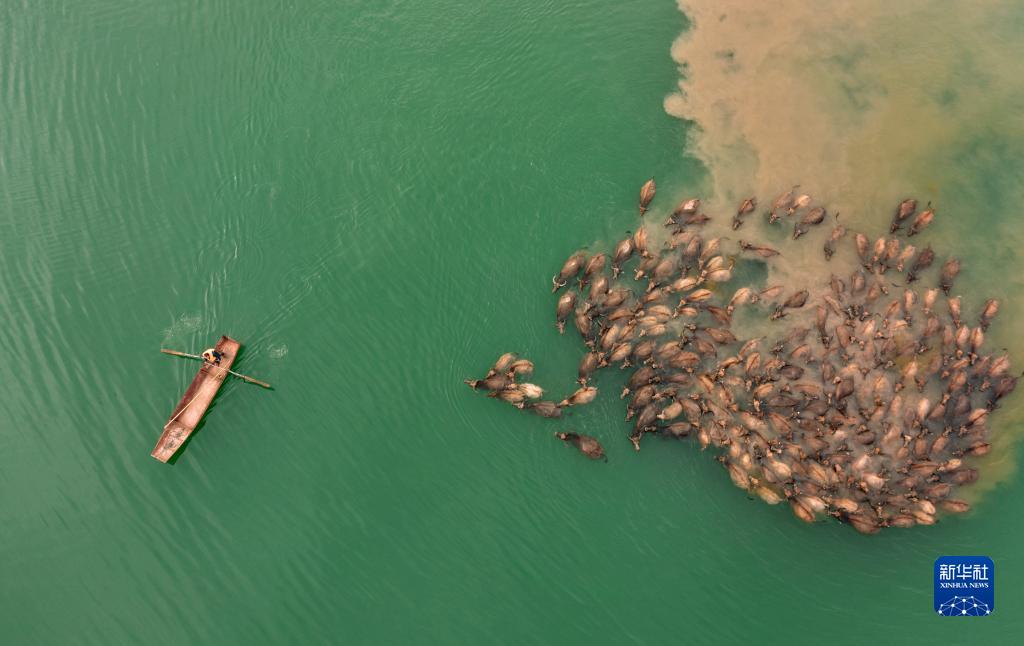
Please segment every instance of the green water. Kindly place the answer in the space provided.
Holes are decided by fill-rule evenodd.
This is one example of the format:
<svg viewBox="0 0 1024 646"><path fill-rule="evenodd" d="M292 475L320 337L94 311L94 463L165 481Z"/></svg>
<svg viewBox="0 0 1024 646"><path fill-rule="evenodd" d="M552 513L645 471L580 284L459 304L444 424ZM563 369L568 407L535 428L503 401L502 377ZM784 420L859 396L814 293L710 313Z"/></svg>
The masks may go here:
<svg viewBox="0 0 1024 646"><path fill-rule="evenodd" d="M9 644L496 643L1010 643L1023 632L1019 443L1007 442L982 479L974 512L933 526L864 537L837 523L801 524L786 509L751 500L693 443L653 441L635 454L626 439L616 373L597 378L604 396L559 423L528 416L469 391L460 380L483 373L500 351L514 350L537 361L536 381L561 394L571 387L581 343L554 329L550 274L579 245L606 245L635 225L636 189L651 174L658 176L661 206L724 172L686 154L687 123L667 115L663 103L680 76L669 49L688 21L672 2L345 2L42 0L0 3L0 382L0 636ZM945 157L922 160L906 183L924 200L941 195L958 215L936 224L937 237L963 242L965 287L1010 300L993 342L1010 346L1024 290L1014 274L1023 145L1017 94L977 95L986 120L947 122L959 135ZM233 381L224 388L197 435L171 467L148 456L197 365L158 354L160 346L199 351L224 332L245 344L237 369L274 383L273 393ZM931 613L931 562L942 554L988 554L997 566L996 612L986 619L942 620ZM606 443L609 463L590 463L550 437L566 428L585 429ZM1022 47L1020 12L985 7L1003 35L987 47ZM951 64L966 54L951 44L946 89L978 76L976 66ZM992 426L1009 438L1020 417L1011 410Z"/></svg>

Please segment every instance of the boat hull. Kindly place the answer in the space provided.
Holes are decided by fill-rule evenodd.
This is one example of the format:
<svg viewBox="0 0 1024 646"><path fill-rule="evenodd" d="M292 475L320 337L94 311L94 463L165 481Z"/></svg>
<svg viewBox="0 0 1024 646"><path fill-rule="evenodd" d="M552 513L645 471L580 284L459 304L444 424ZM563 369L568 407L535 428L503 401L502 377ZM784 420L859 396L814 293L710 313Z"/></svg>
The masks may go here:
<svg viewBox="0 0 1024 646"><path fill-rule="evenodd" d="M240 343L226 336L222 336L215 347L223 356L220 365L214 365L204 361L192 382L173 412L161 435L159 440L151 455L158 460L165 463L172 458L193 432L215 397L228 374L240 348Z"/></svg>

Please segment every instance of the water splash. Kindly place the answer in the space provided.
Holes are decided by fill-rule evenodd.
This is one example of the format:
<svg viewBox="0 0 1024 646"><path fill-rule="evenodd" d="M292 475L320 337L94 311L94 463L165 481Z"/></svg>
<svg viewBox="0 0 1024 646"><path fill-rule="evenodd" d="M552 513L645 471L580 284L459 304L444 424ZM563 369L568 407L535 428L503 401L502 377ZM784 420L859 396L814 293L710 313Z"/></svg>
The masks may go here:
<svg viewBox="0 0 1024 646"><path fill-rule="evenodd" d="M163 344L166 345L171 342L188 337L202 328L204 324L204 317L199 313L182 313L178 318L173 321L169 327L164 330L163 339Z"/></svg>

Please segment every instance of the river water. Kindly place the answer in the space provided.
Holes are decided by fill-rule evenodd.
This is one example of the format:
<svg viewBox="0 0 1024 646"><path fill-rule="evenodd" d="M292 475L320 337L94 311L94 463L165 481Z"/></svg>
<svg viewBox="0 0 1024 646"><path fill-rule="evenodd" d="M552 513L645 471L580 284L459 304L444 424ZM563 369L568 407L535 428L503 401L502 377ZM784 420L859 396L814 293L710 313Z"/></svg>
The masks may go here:
<svg viewBox="0 0 1024 646"><path fill-rule="evenodd" d="M1024 360L1015 324L1024 313L1024 286L1016 250L1024 239L1016 208L1023 197L1024 7L1018 3L864 2L848 7L788 1L465 2L47 0L0 3L0 349L0 634L11 644L352 643L862 643L1007 642L1023 633L1019 395L992 416L996 450L982 462L971 513L928 526L865 537L835 522L804 525L785 509L749 499L694 442L652 442L634 454L615 391L624 377L602 373L598 401L555 423L470 393L461 380L484 372L498 353L512 349L538 362L534 382L570 389L582 345L554 329L550 277L567 254L580 247L603 248L636 226L636 190L652 173L659 180L658 215L688 194L718 205L799 184L863 227L881 224L907 194L937 205L932 241L962 256L965 311L991 296L1005 302L989 342ZM236 369L275 384L272 393L236 381L226 384L199 431L172 466L147 456L197 364L159 354L160 347L199 351L226 333L245 344ZM945 553L990 555L998 571L997 611L986 619L940 620L932 612L932 562ZM588 431L608 447L609 463L589 463L550 435L569 428Z"/></svg>

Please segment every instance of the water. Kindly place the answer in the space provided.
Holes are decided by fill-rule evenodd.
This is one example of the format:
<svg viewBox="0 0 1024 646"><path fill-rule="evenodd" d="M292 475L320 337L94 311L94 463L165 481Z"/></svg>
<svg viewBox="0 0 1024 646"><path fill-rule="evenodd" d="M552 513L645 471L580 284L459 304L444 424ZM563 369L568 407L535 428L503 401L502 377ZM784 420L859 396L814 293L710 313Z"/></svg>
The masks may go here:
<svg viewBox="0 0 1024 646"><path fill-rule="evenodd" d="M760 641L780 643L1005 639L1020 632L1021 522L1017 397L995 418L1001 453L986 464L973 513L929 527L865 537L837 524L802 525L786 510L746 499L717 464L690 443L656 442L634 455L614 392L621 376L600 375L605 396L561 423L537 419L473 394L460 383L507 349L537 360L537 383L569 389L581 347L553 329L549 276L573 248L607 244L635 226L636 188L652 173L659 179L659 209L698 190L724 202L745 191L799 182L866 223L906 191L939 204L936 239L961 245L965 307L990 295L1008 300L991 341L1024 356L1012 332L1024 295L1015 267L1021 170L1020 81L1014 73L1024 20L1012 3L956 6L920 3L887 19L885 2L867 6L853 23L842 9L812 15L778 2L776 19L753 13L745 39L737 7L687 6L696 38L718 39L788 87L751 86L749 97L725 93L720 70L695 74L707 61L673 42L689 23L672 3L298 2L52 2L0 4L0 97L4 118L0 165L0 378L5 387L0 400L0 627L6 643L584 643ZM175 465L163 465L147 456L197 365L158 354L160 346L199 351L225 332L246 344L237 369L276 384L274 393L230 382ZM1000 573L996 613L983 621L939 621L931 613L931 563L939 554L991 555ZM832 75L803 63L828 57L850 68L848 84L865 83L876 110L854 125L828 84L816 111L803 100ZM609 448L609 464L589 463L550 436L565 428L587 429ZM691 59L694 105L684 109L671 97L680 74L670 52ZM711 116L714 104L731 106L741 136L723 139ZM756 121L741 105L751 96L793 118ZM925 119L906 109L917 87L930 89ZM879 49L896 33L928 46ZM847 151L836 162L828 138Z"/></svg>

